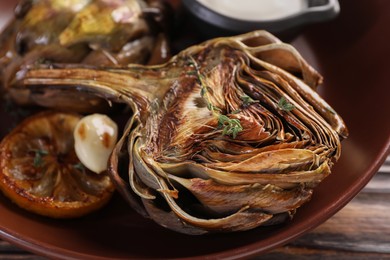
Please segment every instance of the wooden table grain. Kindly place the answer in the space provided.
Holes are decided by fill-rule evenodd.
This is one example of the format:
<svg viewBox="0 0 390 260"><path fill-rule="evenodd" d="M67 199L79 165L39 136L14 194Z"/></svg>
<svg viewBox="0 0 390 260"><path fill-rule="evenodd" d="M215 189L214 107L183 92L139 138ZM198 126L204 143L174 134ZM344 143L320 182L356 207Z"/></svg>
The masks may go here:
<svg viewBox="0 0 390 260"><path fill-rule="evenodd" d="M296 240L284 246L277 248L267 254L252 258L255 260L303 259L307 260L328 259L359 260L373 260L390 259L390 155L384 164L373 178L359 194L348 204L331 218L320 226ZM27 252L5 241L0 240L0 259L37 260L46 258Z"/></svg>

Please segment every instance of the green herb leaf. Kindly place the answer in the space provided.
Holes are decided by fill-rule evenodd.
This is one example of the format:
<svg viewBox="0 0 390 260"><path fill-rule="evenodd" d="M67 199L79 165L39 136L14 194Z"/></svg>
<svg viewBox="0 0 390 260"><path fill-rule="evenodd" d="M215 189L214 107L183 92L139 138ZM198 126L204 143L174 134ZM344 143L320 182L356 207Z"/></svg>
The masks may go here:
<svg viewBox="0 0 390 260"><path fill-rule="evenodd" d="M232 119L225 115L219 115L218 121L219 125L222 129L222 135L229 135L233 137L234 140L237 137L238 133L242 131L243 129L239 120L237 119Z"/></svg>
<svg viewBox="0 0 390 260"><path fill-rule="evenodd" d="M295 107L295 106L288 101L287 101L285 97L283 97L279 100L278 105L278 106L283 110L288 112L296 108Z"/></svg>
<svg viewBox="0 0 390 260"><path fill-rule="evenodd" d="M207 91L207 89L203 87L202 86L200 94L202 98L203 97L204 97Z"/></svg>
<svg viewBox="0 0 390 260"><path fill-rule="evenodd" d="M225 115L221 115L223 114L219 115L218 120L219 125L222 126L226 124L224 123L226 123L231 119Z"/></svg>
<svg viewBox="0 0 390 260"><path fill-rule="evenodd" d="M73 168L80 171L84 171L85 169L84 165L80 162L78 163L73 165Z"/></svg>
<svg viewBox="0 0 390 260"><path fill-rule="evenodd" d="M247 106L254 103L258 103L260 101L256 100L253 100L250 96L246 95L244 95L240 97L243 102L243 105L246 106Z"/></svg>
<svg viewBox="0 0 390 260"><path fill-rule="evenodd" d="M208 110L213 111L213 107L214 107L211 103L207 103L207 106Z"/></svg>
<svg viewBox="0 0 390 260"><path fill-rule="evenodd" d="M35 154L35 156L33 162L33 166L36 167L40 167L42 166L44 162L43 157L44 156L48 155L48 152L44 150L34 150Z"/></svg>

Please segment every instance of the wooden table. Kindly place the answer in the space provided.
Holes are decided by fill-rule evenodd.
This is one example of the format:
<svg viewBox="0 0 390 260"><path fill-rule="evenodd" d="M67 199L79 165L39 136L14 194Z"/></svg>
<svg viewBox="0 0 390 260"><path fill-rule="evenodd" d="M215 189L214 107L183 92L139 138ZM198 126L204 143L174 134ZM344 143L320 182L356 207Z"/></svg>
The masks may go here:
<svg viewBox="0 0 390 260"><path fill-rule="evenodd" d="M390 155L384 164L375 176L361 192L346 206L334 216L311 232L305 235L289 244L276 249L267 254L253 258L258 260L283 259L304 259L308 260L327 259L338 259L349 260L370 259L374 260L385 259L390 259ZM9 260L16 259L21 260L46 259L21 250L16 246L12 245L5 241L0 240L0 259L5 259Z"/></svg>

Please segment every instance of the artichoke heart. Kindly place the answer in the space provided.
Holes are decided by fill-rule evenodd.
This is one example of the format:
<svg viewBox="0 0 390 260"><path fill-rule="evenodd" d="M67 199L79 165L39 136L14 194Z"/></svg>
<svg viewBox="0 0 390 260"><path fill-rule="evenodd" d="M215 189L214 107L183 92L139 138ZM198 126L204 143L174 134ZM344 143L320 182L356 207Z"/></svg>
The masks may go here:
<svg viewBox="0 0 390 260"><path fill-rule="evenodd" d="M316 88L322 81L322 76L306 62L292 46L284 43L265 31L255 31L247 34L231 37L213 39L184 50L164 64L154 66L132 65L122 68L105 68L78 66L55 68L32 68L12 87L34 91L49 89L58 89L64 92L77 89L116 102L121 102L130 105L133 113L109 160L109 171L119 190L133 208L144 216L149 217L164 227L187 234L199 234L248 230L256 227L280 223L292 217L297 209L311 198L314 188L329 174L334 163L339 159L341 152L341 141L348 136L348 131L342 119L316 92Z"/></svg>

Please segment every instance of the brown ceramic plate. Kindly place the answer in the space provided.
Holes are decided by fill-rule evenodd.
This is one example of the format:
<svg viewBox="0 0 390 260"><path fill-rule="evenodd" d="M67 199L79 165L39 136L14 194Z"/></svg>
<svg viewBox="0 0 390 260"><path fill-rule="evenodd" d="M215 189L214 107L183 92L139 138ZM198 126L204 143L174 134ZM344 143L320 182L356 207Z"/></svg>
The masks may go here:
<svg viewBox="0 0 390 260"><path fill-rule="evenodd" d="M376 172L388 154L390 142L390 90L389 86L390 34L388 27L390 23L390 1L342 0L340 16L334 21L309 28L293 42L302 53L325 77L325 84L318 90L325 98L344 118L350 130L350 137L343 142L343 155L333 169L333 173L316 189L312 200L300 209L291 222L276 227L260 228L246 232L230 234L201 236L188 236L165 230L152 222L139 216L126 205L118 195L103 211L79 220L57 221L35 216L17 208L4 197L0 196L0 237L35 253L53 258L80 259L177 258L207 257L212 258L237 258L258 255L294 239L314 228L336 213L360 191ZM0 117L0 132L3 136L9 129L8 118L1 112ZM0 7L1 18L6 9Z"/></svg>

